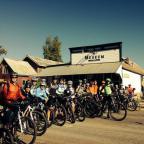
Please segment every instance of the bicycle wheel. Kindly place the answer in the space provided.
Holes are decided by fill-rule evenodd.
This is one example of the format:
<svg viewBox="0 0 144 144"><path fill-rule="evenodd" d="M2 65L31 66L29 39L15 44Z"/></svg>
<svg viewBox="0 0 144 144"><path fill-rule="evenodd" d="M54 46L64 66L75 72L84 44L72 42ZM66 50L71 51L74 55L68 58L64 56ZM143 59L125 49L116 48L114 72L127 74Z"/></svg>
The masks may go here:
<svg viewBox="0 0 144 144"><path fill-rule="evenodd" d="M127 115L127 111L123 104L118 103L114 103L116 104L113 104L109 107L108 112L109 110L109 114L111 118L117 121L121 121L125 119Z"/></svg>
<svg viewBox="0 0 144 144"><path fill-rule="evenodd" d="M84 105L84 112L87 117L91 118L95 118L96 117L95 113L96 115L96 106L94 102L90 101L86 101Z"/></svg>
<svg viewBox="0 0 144 144"><path fill-rule="evenodd" d="M67 119L67 113L65 108L63 108L65 107L61 105L57 105L55 110L54 117L54 121L57 126L63 126L65 123Z"/></svg>
<svg viewBox="0 0 144 144"><path fill-rule="evenodd" d="M74 113L71 106L70 105L67 109L68 121L72 122L70 123L75 123L76 120L75 117Z"/></svg>
<svg viewBox="0 0 144 144"><path fill-rule="evenodd" d="M17 120L13 122L13 125L11 131L12 129L12 134L14 138L15 143L22 144L34 144L36 139L36 127L33 121L28 117L21 117L21 121L18 121L18 118Z"/></svg>
<svg viewBox="0 0 144 144"><path fill-rule="evenodd" d="M82 106L79 102L77 102L75 108L75 113L77 119L79 119L77 120L81 122L85 120L85 116L83 107Z"/></svg>
<svg viewBox="0 0 144 144"><path fill-rule="evenodd" d="M0 144L13 144L14 142L14 141L12 134L10 132L9 130L8 132L8 130L4 128L0 128Z"/></svg>
<svg viewBox="0 0 144 144"><path fill-rule="evenodd" d="M35 124L36 124L37 136L41 136L42 135L46 132L48 125L47 119L46 118L41 112L37 111L33 111L32 114L33 118L32 118Z"/></svg>
<svg viewBox="0 0 144 144"><path fill-rule="evenodd" d="M129 101L127 105L127 109L130 111L135 111L137 108L137 104L135 100L131 100L133 101Z"/></svg>

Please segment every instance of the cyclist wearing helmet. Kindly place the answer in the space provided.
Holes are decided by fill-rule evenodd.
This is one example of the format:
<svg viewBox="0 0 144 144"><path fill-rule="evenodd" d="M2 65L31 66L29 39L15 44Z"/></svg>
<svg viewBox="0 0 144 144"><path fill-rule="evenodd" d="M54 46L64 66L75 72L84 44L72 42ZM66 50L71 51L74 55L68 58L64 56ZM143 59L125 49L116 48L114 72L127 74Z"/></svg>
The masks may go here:
<svg viewBox="0 0 144 144"><path fill-rule="evenodd" d="M84 92L84 87L82 81L83 80L79 80L79 83L76 89L76 93L79 95L82 95Z"/></svg>
<svg viewBox="0 0 144 144"><path fill-rule="evenodd" d="M112 79L108 78L106 80L105 88L104 89L106 97L107 96L111 96L112 92L111 85L111 80Z"/></svg>
<svg viewBox="0 0 144 144"><path fill-rule="evenodd" d="M21 90L18 84L17 85L18 74L17 73L13 73L11 74L10 75L10 82L9 82L6 84L5 84L3 88L4 98L5 101L10 104L18 100L19 99L24 100L25 98L26 97L22 95Z"/></svg>
<svg viewBox="0 0 144 144"><path fill-rule="evenodd" d="M36 94L37 84L38 78L34 77L33 77L31 81L32 81L31 89L30 90L30 94L33 96L37 95Z"/></svg>
<svg viewBox="0 0 144 144"><path fill-rule="evenodd" d="M65 94L68 95L74 95L75 93L73 86L73 83L70 79L67 83L67 88L65 90Z"/></svg>
<svg viewBox="0 0 144 144"><path fill-rule="evenodd" d="M56 78L54 78L51 83L50 86L50 95L55 95L56 94L56 90L58 87L58 82Z"/></svg>
<svg viewBox="0 0 144 144"><path fill-rule="evenodd" d="M92 93L90 91L90 83L86 83L85 90L86 93L88 94Z"/></svg>
<svg viewBox="0 0 144 144"><path fill-rule="evenodd" d="M73 83L70 79L67 84L67 87L64 93L66 94L64 95L71 96L72 99L76 98L75 97L75 91L73 87ZM72 101L72 110L74 113L75 109L75 104L73 100Z"/></svg>
<svg viewBox="0 0 144 144"><path fill-rule="evenodd" d="M36 97L38 98L45 103L48 101L48 98L46 90L46 83L45 82L41 82L40 85L36 90Z"/></svg>
<svg viewBox="0 0 144 144"><path fill-rule="evenodd" d="M11 112L15 115L17 115L18 109L17 100L25 100L26 98L23 94L22 96L21 89L17 83L18 75L17 73L13 73L11 74L10 75L10 82L8 82L4 85L3 90L4 102L3 104L10 109ZM12 118L11 116L12 120L14 117Z"/></svg>
<svg viewBox="0 0 144 144"><path fill-rule="evenodd" d="M109 105L110 104L112 99L111 98L112 91L111 84L111 79L109 78L107 78L106 81L104 88L104 94L102 106L102 110L104 110L104 106L107 101ZM109 117L109 112L108 110L107 117L108 119Z"/></svg>
<svg viewBox="0 0 144 144"><path fill-rule="evenodd" d="M95 80L91 80L89 90L90 88L90 91L93 96L97 96L98 92L98 88L97 81Z"/></svg>
<svg viewBox="0 0 144 144"><path fill-rule="evenodd" d="M104 79L101 83L100 87L99 88L99 95L102 96L103 96L105 91L104 90L105 86L105 82Z"/></svg>
<svg viewBox="0 0 144 144"><path fill-rule="evenodd" d="M66 88L66 85L64 85L64 80L62 79L60 79L60 81L56 90L56 92L59 96L63 95Z"/></svg>
<svg viewBox="0 0 144 144"><path fill-rule="evenodd" d="M30 83L26 83L23 89L22 90L22 94L29 100L33 99L33 97L30 92L31 88L31 84Z"/></svg>

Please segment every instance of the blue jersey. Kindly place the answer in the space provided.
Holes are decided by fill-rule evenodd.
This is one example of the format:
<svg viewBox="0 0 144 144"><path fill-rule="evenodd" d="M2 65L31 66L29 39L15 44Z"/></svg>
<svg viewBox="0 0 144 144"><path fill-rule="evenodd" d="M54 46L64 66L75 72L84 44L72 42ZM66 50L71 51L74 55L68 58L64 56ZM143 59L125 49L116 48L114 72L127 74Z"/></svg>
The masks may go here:
<svg viewBox="0 0 144 144"><path fill-rule="evenodd" d="M48 99L46 89L41 89L39 86L36 90L36 97L41 98L43 100L47 100Z"/></svg>

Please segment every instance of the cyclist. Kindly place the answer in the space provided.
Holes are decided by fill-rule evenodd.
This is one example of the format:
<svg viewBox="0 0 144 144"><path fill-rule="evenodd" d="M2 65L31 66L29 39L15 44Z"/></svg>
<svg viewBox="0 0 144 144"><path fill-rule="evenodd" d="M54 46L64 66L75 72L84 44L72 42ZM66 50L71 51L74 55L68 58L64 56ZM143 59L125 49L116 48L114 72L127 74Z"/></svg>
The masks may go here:
<svg viewBox="0 0 144 144"><path fill-rule="evenodd" d="M84 90L88 96L91 92L90 91L90 83L87 82Z"/></svg>
<svg viewBox="0 0 144 144"><path fill-rule="evenodd" d="M84 89L85 89L83 85L82 80L79 80L79 83L76 89L76 93L79 95L85 94L84 93Z"/></svg>
<svg viewBox="0 0 144 144"><path fill-rule="evenodd" d="M63 95L66 88L66 85L64 85L64 80L62 79L60 79L60 81L56 90L57 95L61 96L62 95Z"/></svg>
<svg viewBox="0 0 144 144"><path fill-rule="evenodd" d="M83 86L85 89L87 82L88 82L86 78L84 79L83 80Z"/></svg>
<svg viewBox="0 0 144 144"><path fill-rule="evenodd" d="M37 95L36 94L36 92L38 79L39 78L33 77L31 81L32 81L31 89L30 90L30 94L33 96Z"/></svg>
<svg viewBox="0 0 144 144"><path fill-rule="evenodd" d="M98 91L98 87L97 82L96 80L92 81L94 80L91 80L90 85L90 91L93 96L96 95L97 95Z"/></svg>
<svg viewBox="0 0 144 144"><path fill-rule="evenodd" d="M36 89L36 94L34 95L42 101L42 102L47 103L48 99L48 98L46 90L46 83L45 82L41 82L39 87Z"/></svg>
<svg viewBox="0 0 144 144"><path fill-rule="evenodd" d="M20 86L17 84L18 74L16 73L11 73L10 76L10 82L6 82L8 83L4 84L3 91L4 100L4 104L6 107L4 108L8 108L7 107L11 110L12 110L11 112L15 113L12 115L17 115L18 111L18 107L17 102L19 100L24 100L27 98L23 95L22 95ZM7 121L13 121L11 120L15 117L11 118L12 119Z"/></svg>
<svg viewBox="0 0 144 144"><path fill-rule="evenodd" d="M111 104L111 101L112 99L111 99L111 95L112 95L112 88L111 88L111 79L109 78L106 79L106 82L104 87L104 97L103 97L103 102L102 102L102 110L104 110L104 106L107 101L109 106ZM107 114L107 118L109 118L109 113ZM108 112L110 112L108 111Z"/></svg>
<svg viewBox="0 0 144 144"><path fill-rule="evenodd" d="M70 95L74 95L75 93L75 91L73 87L73 83L70 79L67 83L68 85L66 89L65 88L65 93L69 96Z"/></svg>
<svg viewBox="0 0 144 144"><path fill-rule="evenodd" d="M26 97L22 95L21 90L18 84L17 85L18 74L17 73L13 73L11 74L10 75L10 82L6 83L3 88L4 97L5 101L9 104L11 104L19 99L23 100L27 98Z"/></svg>
<svg viewBox="0 0 144 144"><path fill-rule="evenodd" d="M22 90L22 94L29 100L33 100L34 97L32 96L30 92L31 88L31 84L30 83L26 83Z"/></svg>
<svg viewBox="0 0 144 144"><path fill-rule="evenodd" d="M134 93L133 89L130 83L128 86L128 90L127 88L128 92L128 97L131 98L133 98L131 97L135 94Z"/></svg>
<svg viewBox="0 0 144 144"><path fill-rule="evenodd" d="M56 94L56 90L58 87L58 82L56 78L54 78L51 83L50 86L50 95L55 95Z"/></svg>
<svg viewBox="0 0 144 144"><path fill-rule="evenodd" d="M41 82L45 83L47 85L45 86L47 95L48 97L50 93L49 94L49 89L46 79L41 79Z"/></svg>
<svg viewBox="0 0 144 144"><path fill-rule="evenodd" d="M106 81L105 83L104 79L101 83L101 84L99 88L99 93L100 99L102 99L104 95L105 90L104 92L104 90Z"/></svg>
<svg viewBox="0 0 144 144"><path fill-rule="evenodd" d="M66 94L64 95L71 96L73 100L75 98L75 91L73 87L73 83L70 79L67 83L68 85L64 92ZM75 106L74 101L72 101L72 107L73 113L75 110Z"/></svg>

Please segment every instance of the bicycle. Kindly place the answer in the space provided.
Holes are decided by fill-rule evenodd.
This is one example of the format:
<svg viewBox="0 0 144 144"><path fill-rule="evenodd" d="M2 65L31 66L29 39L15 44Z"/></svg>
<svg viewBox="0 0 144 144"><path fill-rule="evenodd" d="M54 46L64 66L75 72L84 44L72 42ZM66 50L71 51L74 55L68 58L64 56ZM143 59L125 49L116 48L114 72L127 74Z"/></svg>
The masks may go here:
<svg viewBox="0 0 144 144"><path fill-rule="evenodd" d="M21 108L22 104L16 103L17 107L18 107L18 111L16 115L15 113L15 117L12 123L12 125L11 123L8 127L10 130L14 138L14 141L17 143L23 143L30 144L34 144L34 143L36 139L36 134L37 134L36 130L36 126L33 121L29 116L26 116L26 112L27 114L26 110L25 112L21 111Z"/></svg>
<svg viewBox="0 0 144 144"><path fill-rule="evenodd" d="M58 126L63 126L65 123L67 119L67 115L66 110L62 103L63 99L62 97L58 96L55 94L56 95L51 95L49 98L47 105L48 106L47 117L49 122L49 126L53 124L53 123L57 125Z"/></svg>
<svg viewBox="0 0 144 144"><path fill-rule="evenodd" d="M5 115L8 113L4 112L4 109L1 109L0 112L0 144L14 144L14 140L13 136L9 130L10 129L6 128L6 126L8 122L7 120L6 122Z"/></svg>
<svg viewBox="0 0 144 144"><path fill-rule="evenodd" d="M46 132L47 128L47 121L44 115L39 111L34 108L36 107L30 106L33 104L30 102L26 101L25 105L24 103L23 106L19 107L21 108L21 113L23 117L30 117L34 122L36 126L36 132L37 136L41 136L42 135Z"/></svg>
<svg viewBox="0 0 144 144"><path fill-rule="evenodd" d="M113 96L104 96L104 98L102 102L101 111L101 117L106 110L107 109L108 109L107 116L107 118L112 118L112 119L117 121L121 121L125 119L127 115L127 111L124 105L116 100Z"/></svg>

